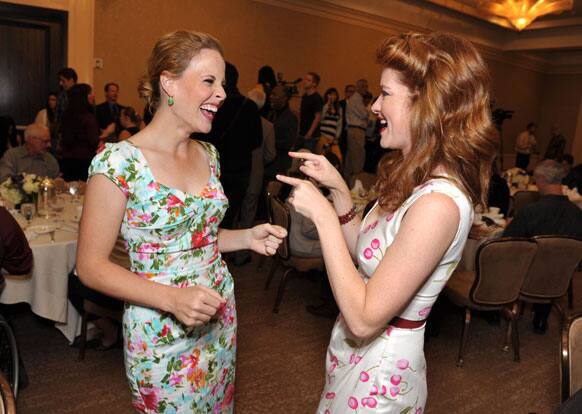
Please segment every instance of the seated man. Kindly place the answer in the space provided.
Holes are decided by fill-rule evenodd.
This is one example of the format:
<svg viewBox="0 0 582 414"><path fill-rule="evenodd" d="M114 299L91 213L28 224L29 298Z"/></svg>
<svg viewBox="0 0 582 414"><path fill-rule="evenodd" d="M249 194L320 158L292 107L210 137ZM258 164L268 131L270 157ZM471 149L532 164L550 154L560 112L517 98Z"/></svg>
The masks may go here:
<svg viewBox="0 0 582 414"><path fill-rule="evenodd" d="M502 236L519 237L531 237L539 235L566 235L578 237L582 237L582 210L572 203L568 199L562 192L561 182L565 174L563 166L555 160L544 160L536 166L533 174L541 196L539 200L524 207L509 224L505 230ZM547 326L547 318L551 309L551 305L541 304L534 304L534 313L533 326L534 332L541 334L545 333Z"/></svg>
<svg viewBox="0 0 582 414"><path fill-rule="evenodd" d="M59 174L59 166L57 161L51 153L47 152L51 147L51 139L49 129L43 126L35 124L30 124L25 131L25 145L13 148L5 152L3 157L0 160L0 182L2 182L11 175L22 173L32 173L43 177L56 178Z"/></svg>

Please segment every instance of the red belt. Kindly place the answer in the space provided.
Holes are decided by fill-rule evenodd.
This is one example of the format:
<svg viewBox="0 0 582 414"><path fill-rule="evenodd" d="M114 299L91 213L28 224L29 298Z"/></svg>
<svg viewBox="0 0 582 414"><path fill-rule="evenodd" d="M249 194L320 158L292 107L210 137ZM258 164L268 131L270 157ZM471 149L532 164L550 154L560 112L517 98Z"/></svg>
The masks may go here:
<svg viewBox="0 0 582 414"><path fill-rule="evenodd" d="M389 325L402 329L414 329L422 327L426 322L426 319L422 320L410 320L397 317L394 317L389 323Z"/></svg>

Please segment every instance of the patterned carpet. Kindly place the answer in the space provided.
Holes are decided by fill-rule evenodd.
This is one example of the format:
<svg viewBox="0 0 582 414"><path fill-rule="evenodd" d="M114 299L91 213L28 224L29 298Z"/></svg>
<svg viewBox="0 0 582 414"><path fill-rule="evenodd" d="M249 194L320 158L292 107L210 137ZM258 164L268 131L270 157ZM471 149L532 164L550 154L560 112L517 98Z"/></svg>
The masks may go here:
<svg viewBox="0 0 582 414"><path fill-rule="evenodd" d="M313 316L305 311L305 305L315 300L319 292L318 281L307 276L296 277L288 283L279 315L271 312L278 280L277 276L269 290L263 290L267 270L257 271L256 260L249 264L232 270L235 275L239 324L236 403L236 412L244 414L279 413L314 413L324 379L324 356L333 321ZM529 309L525 311L520 324L521 363L513 363L511 353L501 352L505 322L498 326L491 324L481 315L475 316L470 330L464 368L457 368L455 364L463 312L444 302L440 334L429 341L425 349L428 368L429 401L426 414L460 413L524 413L549 414L559 404L559 334L557 316L552 312L549 329L545 337L531 333ZM30 379L30 385L19 394L18 409L19 414L86 413L132 413L124 374L121 348L105 352L89 350L83 363L77 361L78 350L69 346L65 338L50 324L25 311L12 316L21 351ZM577 305L582 305L582 282L578 282L575 296Z"/></svg>

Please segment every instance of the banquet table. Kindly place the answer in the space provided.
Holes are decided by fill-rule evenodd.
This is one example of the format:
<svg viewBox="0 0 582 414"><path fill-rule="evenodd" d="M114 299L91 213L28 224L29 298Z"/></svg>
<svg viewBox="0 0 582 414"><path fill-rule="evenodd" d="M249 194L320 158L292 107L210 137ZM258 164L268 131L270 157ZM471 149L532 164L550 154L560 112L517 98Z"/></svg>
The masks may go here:
<svg viewBox="0 0 582 414"><path fill-rule="evenodd" d="M80 202L67 199L62 212L57 214L53 213L49 218L34 217L29 226L23 216L16 211L12 211L14 217L24 230L33 253L34 263L32 274L26 277L5 275L6 285L0 296L0 304L28 303L35 314L55 322L58 328L71 343L80 329L80 315L74 308L68 300L68 274L74 269L76 256L78 229L81 207ZM53 243L50 233L35 233L35 228L40 230L41 226L55 226Z"/></svg>

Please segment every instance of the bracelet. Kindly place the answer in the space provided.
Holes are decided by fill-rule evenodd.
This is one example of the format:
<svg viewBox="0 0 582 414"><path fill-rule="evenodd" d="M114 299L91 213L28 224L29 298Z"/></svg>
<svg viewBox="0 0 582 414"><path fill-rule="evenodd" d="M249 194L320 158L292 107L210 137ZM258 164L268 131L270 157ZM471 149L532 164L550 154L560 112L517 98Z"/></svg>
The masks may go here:
<svg viewBox="0 0 582 414"><path fill-rule="evenodd" d="M356 216L356 207L357 206L353 205L349 212L343 215L339 215L338 217L340 224L340 225L344 225L348 223L353 220Z"/></svg>

